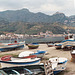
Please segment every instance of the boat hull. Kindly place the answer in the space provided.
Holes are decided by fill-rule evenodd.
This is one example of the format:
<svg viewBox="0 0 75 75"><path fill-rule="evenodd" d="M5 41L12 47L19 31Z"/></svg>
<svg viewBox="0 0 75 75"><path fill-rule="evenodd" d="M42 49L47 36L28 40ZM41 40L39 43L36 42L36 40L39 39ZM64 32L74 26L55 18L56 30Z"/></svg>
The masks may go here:
<svg viewBox="0 0 75 75"><path fill-rule="evenodd" d="M61 49L61 46L55 46L56 49Z"/></svg>
<svg viewBox="0 0 75 75"><path fill-rule="evenodd" d="M75 59L75 54L71 54L72 58Z"/></svg>
<svg viewBox="0 0 75 75"><path fill-rule="evenodd" d="M14 67L2 68L1 67L0 71L3 71L3 75L5 75L4 72L8 75L10 75L12 73L15 75L21 75L21 74L24 75L37 75L41 74L44 75L45 74L44 69L45 68L41 68L45 66L43 65L27 65L29 66L24 66ZM28 69L30 72L28 72L24 69ZM14 70L16 71L16 73L12 72ZM34 74L29 73L31 72L34 73ZM35 67L34 68L34 66L35 66ZM1 73L2 75L2 72ZM18 74L18 73L19 73L19 74Z"/></svg>
<svg viewBox="0 0 75 75"><path fill-rule="evenodd" d="M41 58L46 54L41 53L43 54L34 54L36 53L32 54L35 55L39 58Z"/></svg>
<svg viewBox="0 0 75 75"><path fill-rule="evenodd" d="M20 49L24 48L24 44L22 45L21 45L9 46L1 48L0 49L1 52L6 51L8 51Z"/></svg>
<svg viewBox="0 0 75 75"><path fill-rule="evenodd" d="M26 59L23 59L15 61L0 61L1 65L2 68L6 67L10 67L21 66L34 65L41 63L40 62L40 58L36 58L32 59L28 59L30 60ZM27 60L28 60L28 61L27 62Z"/></svg>
<svg viewBox="0 0 75 75"><path fill-rule="evenodd" d="M67 51L72 50L72 46L65 46L64 45L63 50Z"/></svg>
<svg viewBox="0 0 75 75"><path fill-rule="evenodd" d="M40 46L36 45L34 46L28 46L29 49L36 49Z"/></svg>
<svg viewBox="0 0 75 75"><path fill-rule="evenodd" d="M45 68L43 63L42 64L41 63L37 65L15 66L15 67L7 67L7 68L2 68L1 70L6 71L7 70L7 73L8 73L8 70L10 72L10 70L16 70L19 73L24 75L31 75L31 73L34 73L32 75L39 75L39 74L45 75ZM65 65L67 63L67 59L66 58L61 58L64 59L64 61L60 61L58 62L58 66L57 66L53 68L53 73L54 75L60 73L62 71L66 69L66 66ZM53 59L53 62L54 62L54 59ZM29 73L27 73L27 70ZM46 64L46 65L48 65ZM55 58L56 59L56 58ZM55 60L56 61L56 60ZM26 70L26 71L25 70Z"/></svg>
<svg viewBox="0 0 75 75"><path fill-rule="evenodd" d="M53 44L48 44L47 43L48 47L53 47L55 45Z"/></svg>
<svg viewBox="0 0 75 75"><path fill-rule="evenodd" d="M29 75L31 74L24 70L26 69L30 70L28 71L34 73L34 75L39 75L40 74L45 75L45 73L44 64L38 64L40 65L35 64L37 65L32 65L24 66L20 66L10 67L0 69L8 73L9 72L10 74L10 70L15 70L19 73L25 75L23 74L28 75L29 73ZM57 69L52 71L54 72L53 73L54 75L59 73L64 70L60 70L60 67L58 71ZM61 68L63 68L62 66ZM34 66L35 66L35 67L34 68Z"/></svg>

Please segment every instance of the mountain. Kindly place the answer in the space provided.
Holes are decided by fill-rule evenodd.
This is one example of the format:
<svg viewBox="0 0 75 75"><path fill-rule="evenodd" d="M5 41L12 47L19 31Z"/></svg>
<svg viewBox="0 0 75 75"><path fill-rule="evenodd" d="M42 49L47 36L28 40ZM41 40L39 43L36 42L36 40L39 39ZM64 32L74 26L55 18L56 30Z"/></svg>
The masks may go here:
<svg viewBox="0 0 75 75"><path fill-rule="evenodd" d="M33 13L31 12L27 9L22 9L20 10L14 10L16 11L9 10L1 12L0 13L0 17L5 18L9 21L12 22L17 22L15 21L20 22L18 21L27 22L31 22L29 23L36 22L44 22L44 21L47 22L49 22L47 20L49 20L49 16L42 13ZM45 20L46 20L46 21L45 21Z"/></svg>
<svg viewBox="0 0 75 75"><path fill-rule="evenodd" d="M58 12L52 15L47 15L43 13L40 12L36 13L31 12L27 9L23 9L19 10L9 10L1 12L0 13L0 17L5 18L9 21L12 22L17 22L15 21L20 22L18 21L27 22L33 23L36 22L41 22L48 23L59 22L64 23L65 20L68 20L68 17L64 16L66 15L62 13L58 13Z"/></svg>
<svg viewBox="0 0 75 75"><path fill-rule="evenodd" d="M72 30L74 33L74 29L73 29L75 26L75 15L69 16L70 17L67 16L63 13L56 12L55 14L51 15L47 15L43 13L40 12L36 13L31 12L27 9L23 8L25 9L17 10L9 10L1 12L0 13L0 31L3 32L9 32L20 33L35 34L39 33L40 32L45 32L47 30L51 31L56 34L59 33L67 32L66 31L64 27L67 26L66 28L66 30L69 25Z"/></svg>
<svg viewBox="0 0 75 75"><path fill-rule="evenodd" d="M36 13L31 12L27 9L24 8L20 10L9 10L1 12L0 13L0 17L1 17L8 20L10 22L20 22L18 21L25 22L33 23L36 22L41 22L42 24L42 22L46 23L50 23L59 22L64 24L68 24L72 23L73 20L75 23L75 15L69 17L67 16L64 15L66 14L57 12L55 14L51 15L47 15L43 13L40 12Z"/></svg>

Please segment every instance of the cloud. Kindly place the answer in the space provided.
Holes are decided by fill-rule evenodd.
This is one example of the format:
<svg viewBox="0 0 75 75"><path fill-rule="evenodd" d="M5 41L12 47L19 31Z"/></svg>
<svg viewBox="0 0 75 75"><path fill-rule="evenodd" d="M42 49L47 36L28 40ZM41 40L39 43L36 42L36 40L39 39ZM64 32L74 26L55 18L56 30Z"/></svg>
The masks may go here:
<svg viewBox="0 0 75 75"><path fill-rule="evenodd" d="M72 15L73 14L74 16L75 10L75 3L74 5L75 1L75 0L0 0L0 11L9 10L15 9L14 10L25 8L28 8L30 11L35 12L42 12L50 15L58 11L61 12L65 13L67 15Z"/></svg>

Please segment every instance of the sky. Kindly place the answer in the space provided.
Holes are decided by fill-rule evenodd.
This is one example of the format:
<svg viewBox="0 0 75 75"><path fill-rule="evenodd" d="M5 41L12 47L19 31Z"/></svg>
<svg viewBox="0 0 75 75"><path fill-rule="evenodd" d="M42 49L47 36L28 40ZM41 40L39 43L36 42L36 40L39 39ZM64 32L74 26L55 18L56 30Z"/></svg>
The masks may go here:
<svg viewBox="0 0 75 75"><path fill-rule="evenodd" d="M23 8L25 8L30 9L28 10L35 13L40 12L44 13L48 15L51 15L57 12L63 13L67 16L75 15L75 0L0 0L0 11L11 10L19 10Z"/></svg>

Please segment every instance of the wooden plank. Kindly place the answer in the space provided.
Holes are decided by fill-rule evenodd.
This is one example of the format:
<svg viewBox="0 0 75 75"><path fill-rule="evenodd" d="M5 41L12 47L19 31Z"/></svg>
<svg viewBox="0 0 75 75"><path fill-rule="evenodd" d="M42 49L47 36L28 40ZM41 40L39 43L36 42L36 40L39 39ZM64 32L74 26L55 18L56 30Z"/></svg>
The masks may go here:
<svg viewBox="0 0 75 75"><path fill-rule="evenodd" d="M50 60L46 61L44 63L45 72L45 75L54 75L53 72L52 68L52 64Z"/></svg>

